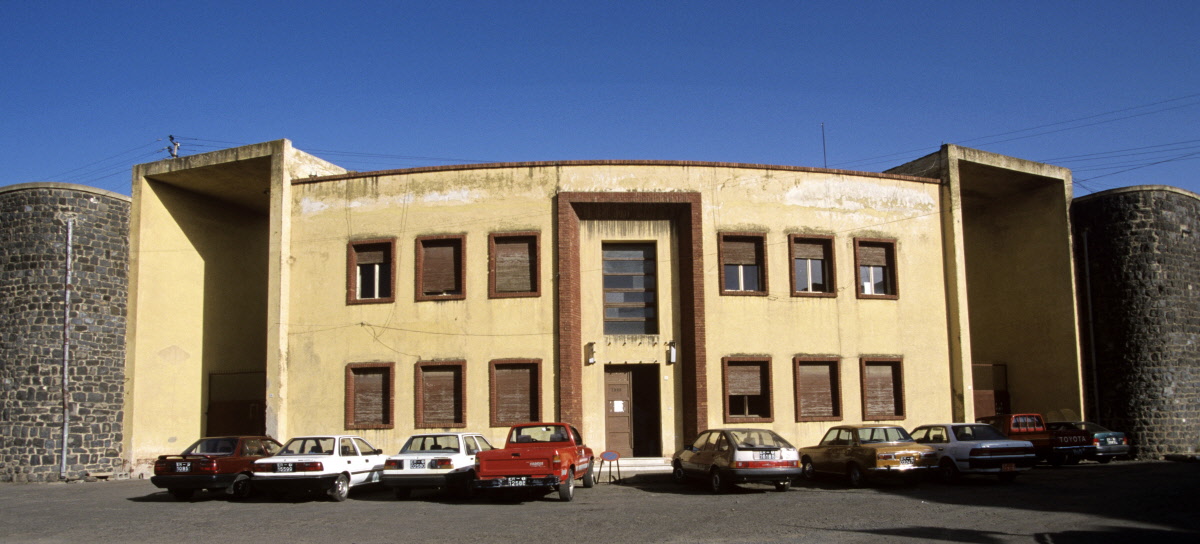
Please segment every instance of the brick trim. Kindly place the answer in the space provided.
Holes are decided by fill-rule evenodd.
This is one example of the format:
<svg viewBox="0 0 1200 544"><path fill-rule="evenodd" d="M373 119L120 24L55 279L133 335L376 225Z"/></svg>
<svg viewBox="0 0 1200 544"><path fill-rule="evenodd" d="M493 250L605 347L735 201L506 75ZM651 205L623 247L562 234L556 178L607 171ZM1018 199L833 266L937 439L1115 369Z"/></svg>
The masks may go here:
<svg viewBox="0 0 1200 544"><path fill-rule="evenodd" d="M861 357L860 362L860 392L862 407L862 421L900 421L906 419L906 398L903 357ZM868 364L891 364L898 367L900 380L899 395L899 414L880 416L868 413L865 378L865 370Z"/></svg>
<svg viewBox="0 0 1200 544"><path fill-rule="evenodd" d="M462 300L466 298L467 286L466 266L467 260L466 234L457 234L455 235L440 235L418 236L415 240L415 252L414 297L415 301ZM423 291L424 276L423 272L424 256L424 243L431 241L440 241L443 240L458 240L459 264L457 272L460 284L460 293L456 294L436 295L426 295Z"/></svg>
<svg viewBox="0 0 1200 544"><path fill-rule="evenodd" d="M489 289L488 297L493 299L504 298L541 297L541 248L540 231L522 231L517 232L490 233L488 247L488 267ZM532 271L534 291L524 292L500 292L496 290L496 279L497 261L495 255L496 239L511 238L534 237L534 250Z"/></svg>
<svg viewBox="0 0 1200 544"><path fill-rule="evenodd" d="M789 271L789 289L792 297L833 298L837 297L837 281L834 237L829 235L790 234L788 238L788 250L789 260L787 264ZM796 290L795 257L794 251L796 242L807 240L818 241L825 245L827 261L825 268L826 278L826 292L802 292Z"/></svg>
<svg viewBox="0 0 1200 544"><path fill-rule="evenodd" d="M344 425L346 430L384 429L393 429L395 425L394 407L395 391L395 362L374 362L372 363L349 363L345 365L344 408ZM355 402L356 392L354 382L354 372L358 369L385 369L385 386L387 386L385 416L385 424L359 424L354 422Z"/></svg>
<svg viewBox="0 0 1200 544"><path fill-rule="evenodd" d="M534 369L535 386L532 393L535 397L533 401L535 412L531 421L542 421L542 394L541 390L542 380L542 359L496 359L489 362L489 418L491 427L508 427L519 423L523 423L527 421L505 421L500 419L496 409L498 401L496 378L496 366L513 365L533 365Z"/></svg>
<svg viewBox="0 0 1200 544"><path fill-rule="evenodd" d="M795 421L800 422L825 421L840 421L844 420L843 383L841 371L841 359L837 357L795 356L793 360L793 368L795 407ZM804 363L824 363L833 365L833 374L836 378L836 390L832 392L835 396L834 400L836 416L807 416L803 414L801 402L801 382L799 368Z"/></svg>
<svg viewBox="0 0 1200 544"><path fill-rule="evenodd" d="M437 428L446 429L466 427L468 408L466 364L466 360L447 360L443 361L435 361L419 362L414 365L414 428ZM438 368L440 367L458 367L460 381L458 394L461 400L461 421L449 423L425 422L424 404L423 371L428 368Z"/></svg>
<svg viewBox="0 0 1200 544"><path fill-rule="evenodd" d="M346 305L395 303L396 294L396 275L397 263L396 238L376 238L374 239L350 240L347 245ZM357 299L357 253L354 246L374 245L375 244L387 244L389 255L389 271L388 286L390 297L368 299Z"/></svg>
<svg viewBox="0 0 1200 544"><path fill-rule="evenodd" d="M854 238L854 272L857 298L864 299L898 300L900 294L898 278L898 244L896 239L882 238ZM874 244L890 244L889 276L892 286L892 293L885 295L874 295L864 294L860 274L859 255L859 247L861 243Z"/></svg>
<svg viewBox="0 0 1200 544"><path fill-rule="evenodd" d="M724 422L728 424L753 423L770 423L774 421L775 409L775 397L774 393L771 358L767 356L728 356L722 358L722 395ZM766 388L768 397L766 403L770 412L770 416L762 417L731 416L730 412L728 388L729 384L729 363L738 363L740 362L761 363L765 366L767 379Z"/></svg>

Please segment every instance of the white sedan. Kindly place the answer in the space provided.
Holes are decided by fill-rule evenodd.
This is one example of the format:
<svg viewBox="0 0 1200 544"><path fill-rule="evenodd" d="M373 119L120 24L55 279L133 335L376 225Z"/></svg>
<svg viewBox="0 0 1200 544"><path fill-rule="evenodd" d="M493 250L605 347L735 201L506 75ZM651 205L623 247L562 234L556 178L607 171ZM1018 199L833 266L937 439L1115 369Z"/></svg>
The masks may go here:
<svg viewBox="0 0 1200 544"><path fill-rule="evenodd" d="M494 449L480 433L437 433L416 435L409 438L399 453L388 458L385 464L381 480L383 485L393 488L397 498L408 498L412 489L429 488L440 488L460 497L470 496L475 475L474 468L476 452Z"/></svg>
<svg viewBox="0 0 1200 544"><path fill-rule="evenodd" d="M997 475L1002 481L1013 481L1019 473L1030 469L1036 462L1033 443L1021 440L1011 440L990 425L978 423L950 423L919 426L910 434L916 442L935 447L939 463L939 470L943 480L949 482L956 481L961 473L977 473Z"/></svg>
<svg viewBox="0 0 1200 544"><path fill-rule="evenodd" d="M379 481L386 457L382 450L376 449L360 437L347 435L297 437L288 441L277 455L256 461L253 468L253 486L257 489L263 489L275 500L289 493L325 493L334 501L345 501L351 487Z"/></svg>

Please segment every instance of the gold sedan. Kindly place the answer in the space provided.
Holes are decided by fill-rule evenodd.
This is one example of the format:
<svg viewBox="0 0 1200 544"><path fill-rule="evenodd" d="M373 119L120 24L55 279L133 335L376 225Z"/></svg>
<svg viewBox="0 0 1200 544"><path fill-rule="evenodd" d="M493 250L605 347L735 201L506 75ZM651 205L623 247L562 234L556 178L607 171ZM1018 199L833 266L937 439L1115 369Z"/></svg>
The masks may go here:
<svg viewBox="0 0 1200 544"><path fill-rule="evenodd" d="M802 476L810 480L818 473L845 475L852 487L862 486L868 478L899 477L915 482L925 471L937 468L937 457L935 448L916 443L902 427L890 425L844 425L830 428L819 445L800 448Z"/></svg>

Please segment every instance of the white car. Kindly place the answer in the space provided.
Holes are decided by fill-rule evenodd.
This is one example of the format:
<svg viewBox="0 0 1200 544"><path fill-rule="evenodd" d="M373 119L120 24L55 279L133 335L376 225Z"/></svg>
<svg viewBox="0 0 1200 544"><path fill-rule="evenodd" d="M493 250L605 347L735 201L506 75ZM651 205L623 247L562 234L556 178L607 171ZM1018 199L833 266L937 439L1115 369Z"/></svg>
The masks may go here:
<svg viewBox="0 0 1200 544"><path fill-rule="evenodd" d="M924 425L914 429L911 435L916 442L934 447L937 451L939 471L944 481L953 482L963 473L996 474L1003 481L1013 481L1019 473L1031 469L1037 461L1033 444L1027 441L1010 439L990 425L979 423L949 423L943 424Z"/></svg>
<svg viewBox="0 0 1200 544"><path fill-rule="evenodd" d="M476 452L494 449L480 433L437 433L415 435L409 438L399 453L388 458L385 464L381 480L383 485L393 488L397 498L402 499L409 497L412 489L427 488L440 488L460 497L470 496L475 477L474 468Z"/></svg>
<svg viewBox="0 0 1200 544"><path fill-rule="evenodd" d="M344 501L351 487L379 481L386 457L382 450L376 449L360 437L349 435L295 437L288 441L276 455L256 461L253 468L253 487L266 491L275 500L289 493L325 493L334 501Z"/></svg>

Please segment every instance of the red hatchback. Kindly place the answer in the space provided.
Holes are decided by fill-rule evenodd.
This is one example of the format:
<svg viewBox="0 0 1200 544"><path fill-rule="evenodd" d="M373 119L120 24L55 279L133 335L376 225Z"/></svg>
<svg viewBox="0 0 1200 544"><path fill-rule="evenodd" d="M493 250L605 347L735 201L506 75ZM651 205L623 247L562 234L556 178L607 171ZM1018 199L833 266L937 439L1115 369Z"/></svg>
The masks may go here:
<svg viewBox="0 0 1200 544"><path fill-rule="evenodd" d="M251 492L250 481L254 461L275 454L283 447L272 438L264 436L227 436L202 438L193 444L180 455L160 455L156 461L151 482L157 487L167 489L171 495L180 500L189 500L197 490L206 489L212 493L222 492L230 494L234 498L247 498Z"/></svg>

